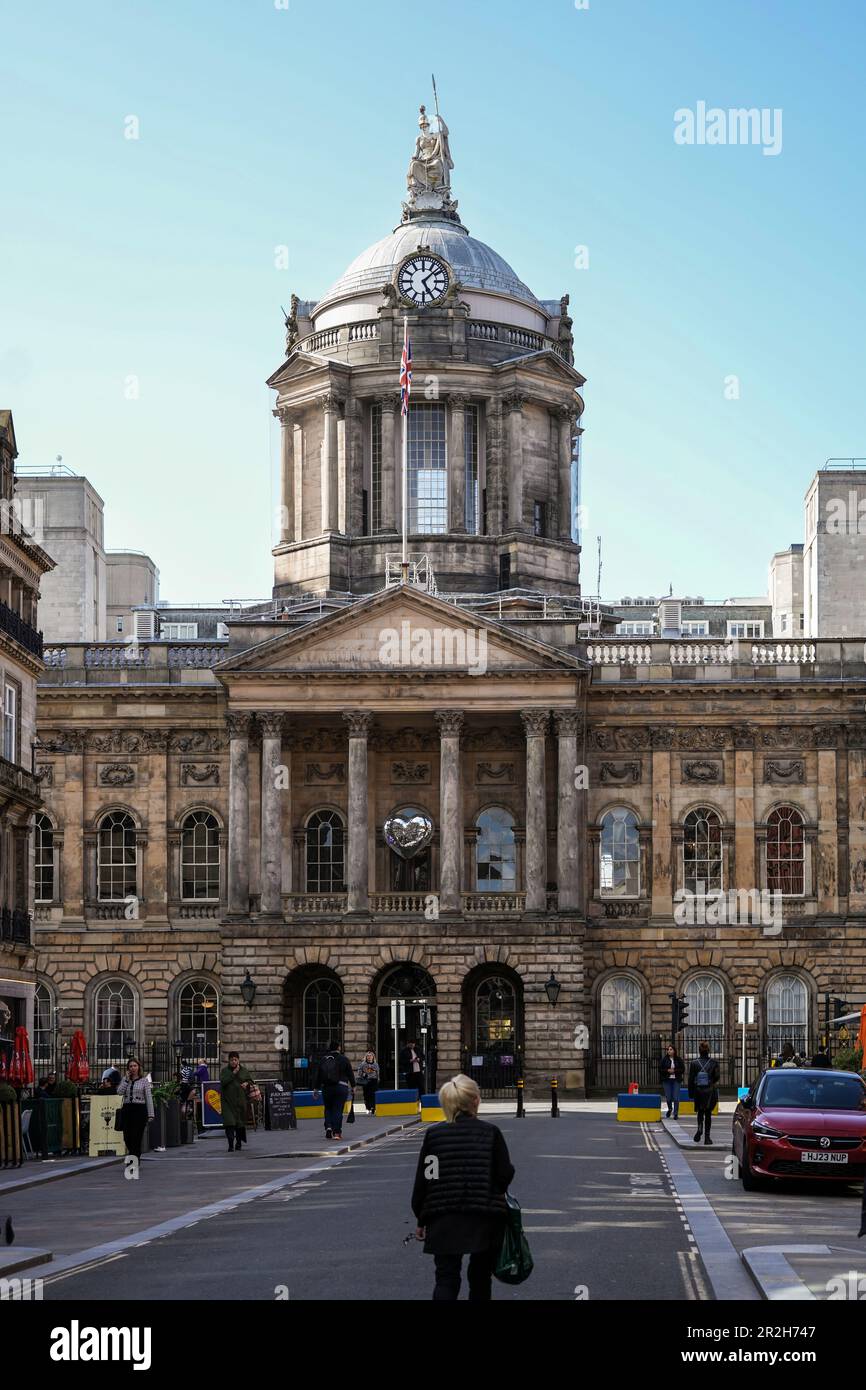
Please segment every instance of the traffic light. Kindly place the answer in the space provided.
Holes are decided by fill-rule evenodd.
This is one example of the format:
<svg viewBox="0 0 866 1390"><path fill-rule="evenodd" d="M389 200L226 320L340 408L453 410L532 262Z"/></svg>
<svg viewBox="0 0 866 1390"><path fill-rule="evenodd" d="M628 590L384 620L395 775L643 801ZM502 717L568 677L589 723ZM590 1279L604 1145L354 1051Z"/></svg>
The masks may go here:
<svg viewBox="0 0 866 1390"><path fill-rule="evenodd" d="M684 996L678 996L672 991L669 996L671 1001L671 1036L675 1036L683 1030L687 1023L689 1004Z"/></svg>
<svg viewBox="0 0 866 1390"><path fill-rule="evenodd" d="M846 1015L850 1011L848 1003L842 999L834 996L831 1000L833 1011L832 1018L835 1021Z"/></svg>

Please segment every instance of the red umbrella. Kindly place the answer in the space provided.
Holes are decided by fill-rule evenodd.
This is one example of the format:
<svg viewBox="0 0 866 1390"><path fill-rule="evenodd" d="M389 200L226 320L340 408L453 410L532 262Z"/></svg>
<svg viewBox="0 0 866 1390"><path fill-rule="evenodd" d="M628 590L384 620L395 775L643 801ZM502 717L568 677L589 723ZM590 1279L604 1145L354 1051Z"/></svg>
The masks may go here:
<svg viewBox="0 0 866 1390"><path fill-rule="evenodd" d="M89 1078L89 1064L87 1059L85 1038L82 1030L76 1030L73 1035L70 1047L70 1056L67 1071L67 1078L79 1084L84 1084Z"/></svg>
<svg viewBox="0 0 866 1390"><path fill-rule="evenodd" d="M33 1084L34 1074L30 1050L29 1038L25 1026L16 1027L12 1060L9 1070L9 1080L23 1086Z"/></svg>

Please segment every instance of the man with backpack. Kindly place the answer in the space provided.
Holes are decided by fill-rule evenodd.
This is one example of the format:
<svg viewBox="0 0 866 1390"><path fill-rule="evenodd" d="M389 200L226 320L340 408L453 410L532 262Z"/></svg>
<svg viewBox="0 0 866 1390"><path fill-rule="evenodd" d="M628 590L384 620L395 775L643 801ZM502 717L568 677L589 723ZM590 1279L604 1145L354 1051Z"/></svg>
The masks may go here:
<svg viewBox="0 0 866 1390"><path fill-rule="evenodd" d="M699 1057L690 1064L687 1086L689 1098L694 1102L697 1121L697 1131L694 1137L694 1142L699 1143L703 1135L705 1145L711 1145L712 1141L710 1137L712 1114L718 1100L718 1084L720 1077L720 1069L718 1061L710 1056L709 1041L701 1040L699 1044Z"/></svg>
<svg viewBox="0 0 866 1390"><path fill-rule="evenodd" d="M353 1070L347 1057L340 1051L337 1043L332 1041L319 1059L314 1080L314 1099L321 1093L324 1106L325 1139L341 1140L342 1136L343 1109L345 1101L354 1091L355 1081Z"/></svg>

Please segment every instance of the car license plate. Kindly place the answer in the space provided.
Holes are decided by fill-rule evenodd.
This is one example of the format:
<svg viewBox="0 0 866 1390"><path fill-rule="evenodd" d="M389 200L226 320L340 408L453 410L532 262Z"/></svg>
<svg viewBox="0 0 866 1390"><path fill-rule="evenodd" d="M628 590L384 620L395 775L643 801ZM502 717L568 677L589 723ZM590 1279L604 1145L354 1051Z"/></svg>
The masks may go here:
<svg viewBox="0 0 866 1390"><path fill-rule="evenodd" d="M806 1152L801 1155L804 1162L821 1163L827 1163L848 1164L848 1154L845 1152Z"/></svg>

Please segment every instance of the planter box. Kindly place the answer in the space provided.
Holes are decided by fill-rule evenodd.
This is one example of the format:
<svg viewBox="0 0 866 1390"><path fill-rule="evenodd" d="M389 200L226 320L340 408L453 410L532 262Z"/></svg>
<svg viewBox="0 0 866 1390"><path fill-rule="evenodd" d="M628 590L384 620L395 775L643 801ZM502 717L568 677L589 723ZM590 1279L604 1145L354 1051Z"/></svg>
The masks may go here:
<svg viewBox="0 0 866 1390"><path fill-rule="evenodd" d="M178 1147L181 1143L180 1101L176 1100L156 1103L154 1118L147 1123L148 1147L152 1150L161 1148Z"/></svg>

